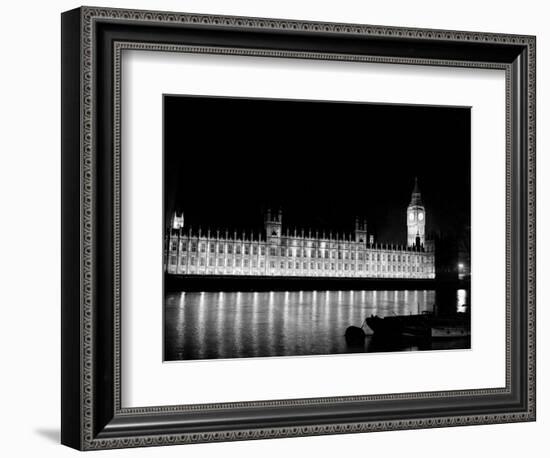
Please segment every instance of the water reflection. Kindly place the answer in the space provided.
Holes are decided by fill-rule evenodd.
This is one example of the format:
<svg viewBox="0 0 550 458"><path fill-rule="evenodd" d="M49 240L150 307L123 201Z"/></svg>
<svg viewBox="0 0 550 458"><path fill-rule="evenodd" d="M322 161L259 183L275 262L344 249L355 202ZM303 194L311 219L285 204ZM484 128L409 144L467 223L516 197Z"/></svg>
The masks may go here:
<svg viewBox="0 0 550 458"><path fill-rule="evenodd" d="M435 342L386 341L374 338L366 327L367 337L364 344L357 347L347 346L344 337L345 329L350 325L361 326L365 317L374 314L381 316L397 315L433 311L436 300L436 291L285 291L281 292L257 292L171 293L167 295L165 313L165 360L178 360L251 357L335 354L361 352L418 350L457 348L469 348L469 342L457 342L453 341ZM466 290L454 291L454 309L465 312L468 302L468 294Z"/></svg>
<svg viewBox="0 0 550 458"><path fill-rule="evenodd" d="M461 290L457 290L457 311L463 313L467 312L468 307L467 298L467 291L464 289L459 289Z"/></svg>

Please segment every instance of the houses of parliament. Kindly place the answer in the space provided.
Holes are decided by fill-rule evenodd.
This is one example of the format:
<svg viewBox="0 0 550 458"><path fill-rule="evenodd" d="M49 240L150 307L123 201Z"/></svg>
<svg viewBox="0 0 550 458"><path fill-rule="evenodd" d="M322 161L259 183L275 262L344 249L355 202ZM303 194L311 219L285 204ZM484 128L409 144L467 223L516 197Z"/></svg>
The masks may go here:
<svg viewBox="0 0 550 458"><path fill-rule="evenodd" d="M165 270L168 274L183 275L204 275L304 277L383 278L418 279L435 279L435 255L433 244L425 239L426 213L416 179L410 202L406 210L407 238L406 244L377 244L367 230L365 219L355 218L355 232L345 235L295 230L291 233L283 227L283 213L281 209L267 211L264 220L264 232L257 234L243 234L225 232L186 228L183 213L173 213L165 242Z"/></svg>

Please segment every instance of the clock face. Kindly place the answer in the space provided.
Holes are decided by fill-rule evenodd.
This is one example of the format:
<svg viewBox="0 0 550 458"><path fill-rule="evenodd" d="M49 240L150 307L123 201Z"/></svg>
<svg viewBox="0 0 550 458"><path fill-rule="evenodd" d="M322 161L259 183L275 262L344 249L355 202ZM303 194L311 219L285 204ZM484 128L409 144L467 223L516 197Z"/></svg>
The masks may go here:
<svg viewBox="0 0 550 458"><path fill-rule="evenodd" d="M409 218L412 222L414 219L414 214L412 213L409 214Z"/></svg>
<svg viewBox="0 0 550 458"><path fill-rule="evenodd" d="M419 221L422 221L424 217L424 214L423 213L419 213L418 217Z"/></svg>

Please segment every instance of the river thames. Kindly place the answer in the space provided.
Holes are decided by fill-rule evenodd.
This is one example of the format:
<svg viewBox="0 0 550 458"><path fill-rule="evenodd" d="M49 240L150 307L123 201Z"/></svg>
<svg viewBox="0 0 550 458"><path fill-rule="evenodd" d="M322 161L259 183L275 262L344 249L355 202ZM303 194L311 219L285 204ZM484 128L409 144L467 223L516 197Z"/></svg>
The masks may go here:
<svg viewBox="0 0 550 458"><path fill-rule="evenodd" d="M433 310L436 299L436 292L432 290L368 291L304 291L250 292L185 292L167 293L165 311L165 361L277 356L320 355L368 352L433 350L470 348L470 338L464 338L436 341L414 341L398 339L381 341L364 325L367 336L363 345L349 347L344 337L345 330L349 325L361 326L365 318L372 314L382 316L414 314ZM451 307L463 312L468 301L468 291L461 289L453 293Z"/></svg>

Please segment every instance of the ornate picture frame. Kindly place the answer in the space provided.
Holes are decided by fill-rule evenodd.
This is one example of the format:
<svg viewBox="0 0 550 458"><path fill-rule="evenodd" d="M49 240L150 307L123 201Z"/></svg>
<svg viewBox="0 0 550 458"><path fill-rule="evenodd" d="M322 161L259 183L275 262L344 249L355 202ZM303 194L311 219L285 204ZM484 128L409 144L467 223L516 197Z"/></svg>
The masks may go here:
<svg viewBox="0 0 550 458"><path fill-rule="evenodd" d="M87 450L237 440L513 422L535 421L535 37L529 36L238 17L83 7L62 14L62 444L81 450ZM240 56L253 56L451 67L501 69L506 75L506 386L496 388L296 399L129 408L121 404L121 164L120 160L121 54L123 50L145 50Z"/></svg>

